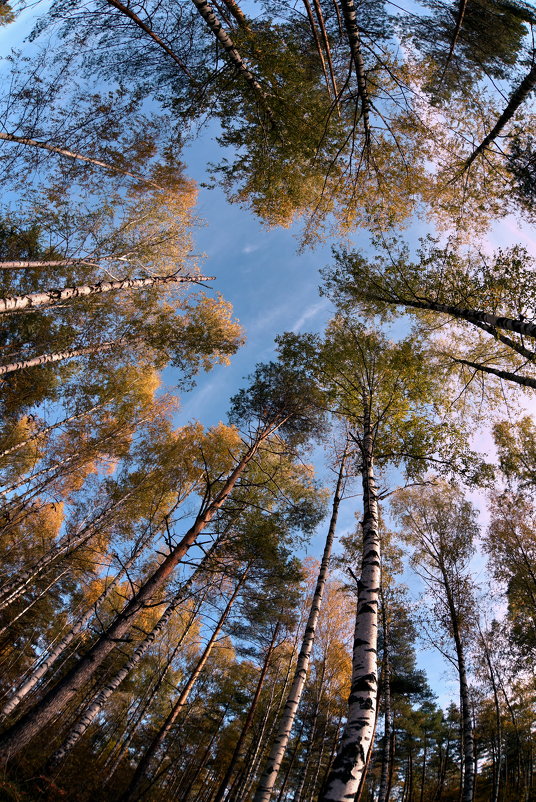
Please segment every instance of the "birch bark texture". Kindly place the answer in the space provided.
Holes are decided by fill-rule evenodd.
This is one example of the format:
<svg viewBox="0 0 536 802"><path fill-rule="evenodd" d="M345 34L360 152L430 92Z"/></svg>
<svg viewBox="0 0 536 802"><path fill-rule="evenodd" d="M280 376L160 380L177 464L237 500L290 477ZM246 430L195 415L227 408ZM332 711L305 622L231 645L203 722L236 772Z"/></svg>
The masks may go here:
<svg viewBox="0 0 536 802"><path fill-rule="evenodd" d="M293 681L269 756L254 797L254 802L267 802L270 798L281 767L308 674L311 655L321 608L335 533L340 503L342 495L344 471L347 454L346 450L341 461L333 502L330 522L312 602L298 658Z"/></svg>
<svg viewBox="0 0 536 802"><path fill-rule="evenodd" d="M363 545L361 569L358 587L358 595L352 659L352 672L347 721L343 730L337 754L334 760L320 797L320 802L340 802L353 799L359 789L361 778L366 768L375 730L377 699L377 673L378 606L381 575L378 496L374 472L373 449L373 439L369 416L365 420L362 454L363 519L362 524Z"/></svg>
<svg viewBox="0 0 536 802"><path fill-rule="evenodd" d="M103 281L90 285L84 285L51 289L44 291L15 296L0 298L0 314L40 307L49 307L66 300L86 297L118 290L134 289L157 286L175 283L196 283L214 280L215 277L201 276L183 276L176 274L165 276L154 276L136 279L128 278L111 281Z"/></svg>

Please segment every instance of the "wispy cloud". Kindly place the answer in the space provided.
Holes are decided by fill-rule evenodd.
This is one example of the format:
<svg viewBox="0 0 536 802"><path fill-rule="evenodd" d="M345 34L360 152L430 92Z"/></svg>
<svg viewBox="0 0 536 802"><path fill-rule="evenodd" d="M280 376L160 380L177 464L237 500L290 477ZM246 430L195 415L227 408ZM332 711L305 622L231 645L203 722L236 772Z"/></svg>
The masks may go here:
<svg viewBox="0 0 536 802"><path fill-rule="evenodd" d="M248 244L242 248L242 254L248 255L257 251L261 246L258 244Z"/></svg>
<svg viewBox="0 0 536 802"><path fill-rule="evenodd" d="M305 310L302 314L295 322L290 329L294 333L298 333L306 322L310 319L316 316L321 310L325 308L327 303L325 300L321 300L305 309Z"/></svg>

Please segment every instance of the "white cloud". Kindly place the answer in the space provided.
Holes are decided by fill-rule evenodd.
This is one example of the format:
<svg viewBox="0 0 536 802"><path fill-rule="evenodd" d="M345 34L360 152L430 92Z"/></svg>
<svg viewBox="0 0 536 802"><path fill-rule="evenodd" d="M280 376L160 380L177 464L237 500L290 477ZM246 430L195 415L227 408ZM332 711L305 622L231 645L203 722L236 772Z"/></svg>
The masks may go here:
<svg viewBox="0 0 536 802"><path fill-rule="evenodd" d="M316 316L316 314L324 308L325 308L327 302L324 300L322 300L312 305L307 308L291 327L291 331L294 333L298 333L306 321Z"/></svg>

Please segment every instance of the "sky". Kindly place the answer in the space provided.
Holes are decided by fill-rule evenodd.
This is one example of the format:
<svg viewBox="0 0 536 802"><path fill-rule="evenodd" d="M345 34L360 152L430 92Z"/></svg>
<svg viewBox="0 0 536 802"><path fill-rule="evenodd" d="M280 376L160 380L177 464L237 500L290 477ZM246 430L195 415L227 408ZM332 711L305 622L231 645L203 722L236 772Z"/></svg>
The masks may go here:
<svg viewBox="0 0 536 802"><path fill-rule="evenodd" d="M236 315L245 329L246 344L232 359L231 366L217 366L210 373L200 377L194 390L183 394L180 408L176 418L177 426L197 418L208 427L226 418L229 398L240 388L257 363L273 358L275 336L284 332L321 331L333 312L329 301L318 294L319 270L331 262L331 243L298 254L299 227L267 229L246 210L229 203L221 190L200 187L198 213L205 223L196 233L196 251L206 254L202 270L217 277L212 286L232 303ZM419 652L419 665L426 669L430 683L441 704L445 705L458 695L453 674L437 651L421 645ZM219 151L214 139L215 129L208 127L185 151L183 158L187 166L187 174L201 184L208 179L207 163L218 159ZM490 249L520 242L536 257L536 239L529 227L512 218L507 218L490 230L486 244ZM0 30L0 47L3 53L30 32L33 14L29 12L12 25ZM355 530L356 516L360 511L360 499L353 497L342 504L337 534L342 535ZM330 487L335 479L322 458L321 449L316 449L313 459L321 481ZM404 233L408 243L412 248L429 228L416 220ZM317 557L322 551L327 521L319 529L305 553ZM493 449L489 431L483 430L476 435L473 445L489 453ZM366 251L370 248L368 233L358 230L351 238L353 246ZM486 582L485 565L482 555L477 555L474 564L478 581ZM472 500L481 510L481 522L484 527L487 521L482 494L472 492ZM409 585L413 594L418 594L422 585L408 570L403 578ZM169 388L173 386L174 374L171 369L164 372L164 384ZM350 492L354 495L359 487L353 487Z"/></svg>

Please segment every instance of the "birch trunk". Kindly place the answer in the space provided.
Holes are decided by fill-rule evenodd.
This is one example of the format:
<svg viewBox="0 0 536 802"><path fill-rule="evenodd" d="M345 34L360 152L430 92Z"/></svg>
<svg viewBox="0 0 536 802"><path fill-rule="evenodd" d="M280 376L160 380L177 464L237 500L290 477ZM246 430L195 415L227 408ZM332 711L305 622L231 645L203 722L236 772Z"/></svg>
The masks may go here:
<svg viewBox="0 0 536 802"><path fill-rule="evenodd" d="M427 298L411 298L395 296L375 295L371 293L367 295L373 300L414 308L439 312L447 314L458 319L462 319L474 324L483 323L491 327L505 330L536 339L536 324L525 321L502 316L498 316L479 310L469 309L447 304L439 303Z"/></svg>
<svg viewBox="0 0 536 802"><path fill-rule="evenodd" d="M220 802L224 797L227 788L230 782L241 753L244 742L251 726L270 663L280 626L280 622L277 622L273 634L263 665L253 698L245 721L238 740L236 744L229 764L224 777L217 791L213 802Z"/></svg>
<svg viewBox="0 0 536 802"><path fill-rule="evenodd" d="M94 267L99 267L98 264L85 261L81 259L62 259L58 260L14 261L4 261L0 262L0 269L23 270L21 269L41 268L63 266L71 266L80 265Z"/></svg>
<svg viewBox="0 0 536 802"><path fill-rule="evenodd" d="M90 157L84 156L75 152L28 138L0 132L0 140L7 141L46 150L71 159L93 164L110 171L130 177L149 185L153 186L158 189L162 189L158 184L138 174L133 173L111 164Z"/></svg>
<svg viewBox="0 0 536 802"><path fill-rule="evenodd" d="M170 47L164 43L162 39L149 28L133 11L118 0L107 0L107 2L133 21L133 22L152 38L178 65L187 76L193 80L193 77L184 63Z"/></svg>
<svg viewBox="0 0 536 802"><path fill-rule="evenodd" d="M271 750L268 757L267 763L258 785L253 802L268 802L270 798L282 764L309 670L309 665L326 582L342 492L344 467L346 458L346 451L341 461L333 502L331 518L315 589L292 684Z"/></svg>
<svg viewBox="0 0 536 802"><path fill-rule="evenodd" d="M382 601L383 641L384 654L382 678L384 717L384 740L382 752L380 779L377 802L388 802L389 786L389 781L392 758L391 749L392 745L391 736L392 732L391 715L391 676L389 650L389 634L387 616L383 594L380 593Z"/></svg>
<svg viewBox="0 0 536 802"><path fill-rule="evenodd" d="M468 0L459 0L459 1L454 30L446 61L440 78L440 85L444 79L449 66L457 44L462 27Z"/></svg>
<svg viewBox="0 0 536 802"><path fill-rule="evenodd" d="M378 505L373 463L373 443L369 419L366 415L362 451L363 468L362 473L363 495L363 552L359 585L353 650L351 688L348 705L348 714L337 754L320 797L321 802L342 802L353 799L359 789L360 781L367 764L367 758L372 746L376 717L377 695L377 654L378 602L381 574Z"/></svg>
<svg viewBox="0 0 536 802"><path fill-rule="evenodd" d="M41 365L53 363L80 356L93 355L102 353L112 348L121 342L117 340L102 343L102 344L84 347L51 354L46 354L25 360L11 363L0 367L0 376L13 372Z"/></svg>
<svg viewBox="0 0 536 802"><path fill-rule="evenodd" d="M362 54L360 32L357 20L357 14L354 0L341 0L342 10L352 58L355 67L359 96L361 100L361 104L366 147L369 147L371 137L369 116L370 112L370 102L366 82L365 68Z"/></svg>
<svg viewBox="0 0 536 802"><path fill-rule="evenodd" d="M106 703L123 681L141 660L143 656L154 642L159 633L164 629L174 612L183 600L185 588L183 586L175 596L173 600L167 607L159 620L142 642L138 645L129 659L105 686L100 690L69 732L60 748L53 754L48 763L49 770L62 762L87 730ZM181 642L186 635L193 621L193 616L181 637Z"/></svg>
<svg viewBox="0 0 536 802"><path fill-rule="evenodd" d="M197 9L218 41L222 46L225 52L239 74L242 75L259 99L261 105L273 127L276 127L275 120L271 111L266 93L242 58L235 46L230 36L226 33L207 0L192 0Z"/></svg>
<svg viewBox="0 0 536 802"><path fill-rule="evenodd" d="M196 518L193 524L181 540L169 553L157 569L141 586L126 605L88 651L56 686L52 688L34 708L30 710L0 738L0 760L4 763L16 755L56 716L62 711L92 677L106 658L129 632L137 617L164 586L176 567L224 503L241 475L257 451L261 443L271 433L266 427L249 447L227 478L218 494Z"/></svg>
<svg viewBox="0 0 536 802"><path fill-rule="evenodd" d="M519 385L532 388L536 388L536 380L529 377L519 375L514 373L478 363L463 359L452 358L454 362L465 365L472 368L477 371L491 374L507 381L519 384Z"/></svg>
<svg viewBox="0 0 536 802"><path fill-rule="evenodd" d="M467 170L474 161L499 135L504 128L513 117L518 109L536 87L536 64L534 64L527 75L523 79L511 96L508 104L492 129L468 158L464 166L464 171Z"/></svg>
<svg viewBox="0 0 536 802"><path fill-rule="evenodd" d="M194 686L211 654L217 639L231 611L233 605L245 581L248 572L247 568L242 574L224 610L205 647L201 656L188 680L171 709L166 719L155 736L139 762L129 785L122 798L122 802L130 802L138 798L138 790L151 765L152 760L172 728L181 711L185 705Z"/></svg>
<svg viewBox="0 0 536 802"><path fill-rule="evenodd" d="M115 748L115 758L113 751L107 759L105 766L108 770L107 776L104 785L108 784L121 762L129 746L133 739L138 727L143 720L171 668L173 661L178 653L184 639L189 632L205 600L207 591L205 591L197 602L189 617L184 630L167 660L164 668L146 700L139 703L131 724L127 724L126 732L122 734L122 739ZM185 588L184 585L181 589L181 595ZM190 579L186 584L190 585Z"/></svg>
<svg viewBox="0 0 536 802"><path fill-rule="evenodd" d="M62 301L105 293L116 290L134 289L174 283L195 283L212 280L216 277L198 276L181 276L174 274L167 276L158 276L135 279L126 278L121 280L103 281L90 285L82 285L75 287L56 288L41 292L31 293L24 295L0 298L0 314L32 308L51 306Z"/></svg>
<svg viewBox="0 0 536 802"><path fill-rule="evenodd" d="M460 691L460 700L462 732L462 755L463 777L461 802L473 802L474 783L475 779L474 766L474 742L472 721L467 674L464 647L461 634L458 614L452 593L449 577L443 565L440 565L447 598L453 636L455 644Z"/></svg>

